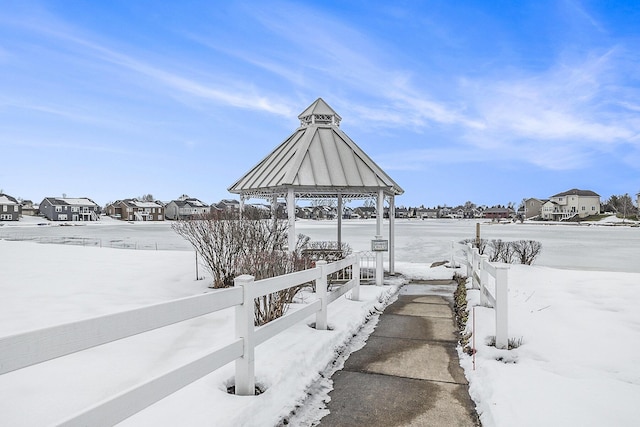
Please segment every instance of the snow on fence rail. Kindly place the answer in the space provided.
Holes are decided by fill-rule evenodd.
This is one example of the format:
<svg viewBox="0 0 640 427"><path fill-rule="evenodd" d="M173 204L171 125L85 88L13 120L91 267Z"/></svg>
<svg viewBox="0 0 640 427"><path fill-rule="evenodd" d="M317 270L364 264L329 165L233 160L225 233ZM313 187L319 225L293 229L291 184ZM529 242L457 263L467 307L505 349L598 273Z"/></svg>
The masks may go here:
<svg viewBox="0 0 640 427"><path fill-rule="evenodd" d="M357 301L359 297L360 275L360 255L353 255L347 258L330 264L320 260L315 268L254 282L253 276L243 275L235 278L234 287L196 296L188 297L123 312L60 325L0 338L0 375L53 359L229 308L235 307L235 319L236 337L232 342L188 363L122 392L87 409L61 422L60 426L113 425L121 421L229 363L235 360L236 366L235 381L236 395L253 395L255 391L254 359L255 347L315 313L317 329L327 329L327 309L329 304L352 289L351 300ZM303 308L287 314L256 329L254 325L254 299L272 293L306 283L315 280L317 299ZM353 272L352 279L331 293L327 289L327 276L345 268L351 268Z"/></svg>
<svg viewBox="0 0 640 427"><path fill-rule="evenodd" d="M473 247L470 243L464 244L452 242L451 262L453 267L457 265L456 260L466 267L467 275L472 277L472 288L480 290L480 303L485 306L489 305L494 308L495 312L496 334L496 348L508 348L508 265L498 264L489 262L489 257L486 255L480 255L478 249ZM463 257L456 256L462 251ZM490 289L492 286L494 290L493 295Z"/></svg>

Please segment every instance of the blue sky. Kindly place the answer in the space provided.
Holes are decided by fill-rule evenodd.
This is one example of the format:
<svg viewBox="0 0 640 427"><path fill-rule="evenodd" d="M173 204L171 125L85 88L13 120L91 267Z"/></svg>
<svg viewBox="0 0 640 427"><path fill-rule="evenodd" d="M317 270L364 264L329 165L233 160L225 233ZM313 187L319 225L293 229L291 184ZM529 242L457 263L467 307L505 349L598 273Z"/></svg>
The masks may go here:
<svg viewBox="0 0 640 427"><path fill-rule="evenodd" d="M517 203L527 197L546 197L573 188L594 190L605 199L614 194L640 192L640 6L636 2L526 1L397 1L238 2L186 1L7 1L0 12L0 188L8 194L37 202L47 196L91 197L99 203L150 193L165 202L186 193L209 203L231 196L226 189L299 127L297 115L320 96L342 116L341 128L405 190L397 205L455 205L469 201L486 205Z"/></svg>

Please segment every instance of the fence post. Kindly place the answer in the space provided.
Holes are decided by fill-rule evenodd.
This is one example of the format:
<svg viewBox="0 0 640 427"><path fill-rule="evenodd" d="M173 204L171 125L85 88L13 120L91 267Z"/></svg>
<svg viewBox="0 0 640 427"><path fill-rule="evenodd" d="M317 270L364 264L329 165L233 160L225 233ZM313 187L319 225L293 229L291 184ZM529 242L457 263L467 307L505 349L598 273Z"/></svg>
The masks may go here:
<svg viewBox="0 0 640 427"><path fill-rule="evenodd" d="M473 248L472 253L472 280L473 288L476 289L480 289L479 277L477 277L479 273L479 252L477 248Z"/></svg>
<svg viewBox="0 0 640 427"><path fill-rule="evenodd" d="M320 269L320 277L315 280L316 294L318 299L321 300L321 310L316 313L316 330L327 330L327 311L328 307L327 296L327 280L326 267L327 261L321 260L316 262L316 266Z"/></svg>
<svg viewBox="0 0 640 427"><path fill-rule="evenodd" d="M508 266L501 265L503 266L496 266L496 305L495 309L496 315L496 348L507 349L508 347Z"/></svg>
<svg viewBox="0 0 640 427"><path fill-rule="evenodd" d="M249 289L250 285L254 282L254 277L250 275L242 275L234 278L234 287L242 286L243 292L243 304L235 307L235 316L236 338L243 338L243 356L235 360L235 394L243 396L255 395L255 364L254 355L255 351L254 334L254 327L255 317L253 296Z"/></svg>
<svg viewBox="0 0 640 427"><path fill-rule="evenodd" d="M455 241L452 240L451 243L451 252L450 267L452 268L456 268L455 263Z"/></svg>
<svg viewBox="0 0 640 427"><path fill-rule="evenodd" d="M352 291L351 299L354 301L358 301L360 297L360 254L355 254L355 261L352 267L352 278L355 282Z"/></svg>
<svg viewBox="0 0 640 427"><path fill-rule="evenodd" d="M469 269L473 270L472 262L473 250L473 246L469 243L466 244L467 247L465 251L466 262L467 276L471 276L473 271L470 272Z"/></svg>
<svg viewBox="0 0 640 427"><path fill-rule="evenodd" d="M488 305L488 300L485 293L485 288L488 282L488 272L486 268L484 262L488 263L489 258L488 255L481 255L480 258L480 264L479 262L480 270L480 301L481 305L486 306Z"/></svg>

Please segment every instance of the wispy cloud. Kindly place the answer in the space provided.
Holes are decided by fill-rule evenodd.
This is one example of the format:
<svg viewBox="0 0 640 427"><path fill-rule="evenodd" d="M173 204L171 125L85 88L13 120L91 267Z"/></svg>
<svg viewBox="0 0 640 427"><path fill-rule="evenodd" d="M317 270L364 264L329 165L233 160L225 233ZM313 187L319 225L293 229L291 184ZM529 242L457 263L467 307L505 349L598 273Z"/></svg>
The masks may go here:
<svg viewBox="0 0 640 427"><path fill-rule="evenodd" d="M598 55L593 55L579 62L569 63L562 62L546 72L539 74L529 74L503 79L466 81L463 86L476 115L486 125L479 130L467 129L464 136L471 144L488 149L508 149L520 153L519 157L547 167L568 169L587 165L595 154L608 150L607 146L632 143L640 132L640 123L637 112L634 108L637 90L632 87L625 87L625 80L617 66L618 58L621 53L617 48ZM558 158L561 162L548 161L551 156Z"/></svg>
<svg viewBox="0 0 640 427"><path fill-rule="evenodd" d="M103 62L112 64L137 74L146 79L151 79L160 87L164 87L168 96L178 97L186 96L243 109L248 109L282 115L286 115L290 113L288 105L249 85L244 80L232 81L213 75L206 75L208 81L203 81L190 76L181 74L173 70L179 68L179 65L155 64L135 57L136 54L129 54L110 47L105 43L98 42L98 36L90 34L85 30L77 28L45 12L41 12L37 16L21 21L12 22L11 25L20 26L31 31L66 44L64 48L79 51L83 55L97 59Z"/></svg>

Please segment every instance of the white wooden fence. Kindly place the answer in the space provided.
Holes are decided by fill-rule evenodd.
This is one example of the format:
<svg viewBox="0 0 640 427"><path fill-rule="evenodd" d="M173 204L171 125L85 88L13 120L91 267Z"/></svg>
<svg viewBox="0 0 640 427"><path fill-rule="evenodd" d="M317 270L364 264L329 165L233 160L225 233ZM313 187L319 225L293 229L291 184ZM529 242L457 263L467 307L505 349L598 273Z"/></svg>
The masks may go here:
<svg viewBox="0 0 640 427"><path fill-rule="evenodd" d="M327 308L330 303L351 290L351 300L359 300L360 272L359 254L330 264L320 260L315 268L273 278L255 281L252 276L246 275L235 278L235 287L149 306L133 310L51 327L0 338L0 375L63 356L235 306L235 338L232 342L188 363L122 392L60 422L61 426L108 426L118 423L136 413L232 361L236 363L235 384L237 395L253 395L255 390L254 361L255 347L297 323L315 314L316 329L327 329ZM306 306L255 329L254 324L254 299L258 297L303 284L315 280L317 299ZM352 279L331 293L327 289L327 276L348 267L352 268Z"/></svg>
<svg viewBox="0 0 640 427"><path fill-rule="evenodd" d="M452 266L457 266L456 261L466 266L467 275L472 278L472 288L480 290L480 300L482 305L494 307L495 312L496 336L496 347L504 349L508 347L508 274L509 266L504 264L489 262L489 257L486 255L480 255L478 249L473 247L470 243L464 244L452 242L452 249L451 260ZM461 252L462 256L458 256ZM493 294L491 290L493 287Z"/></svg>

